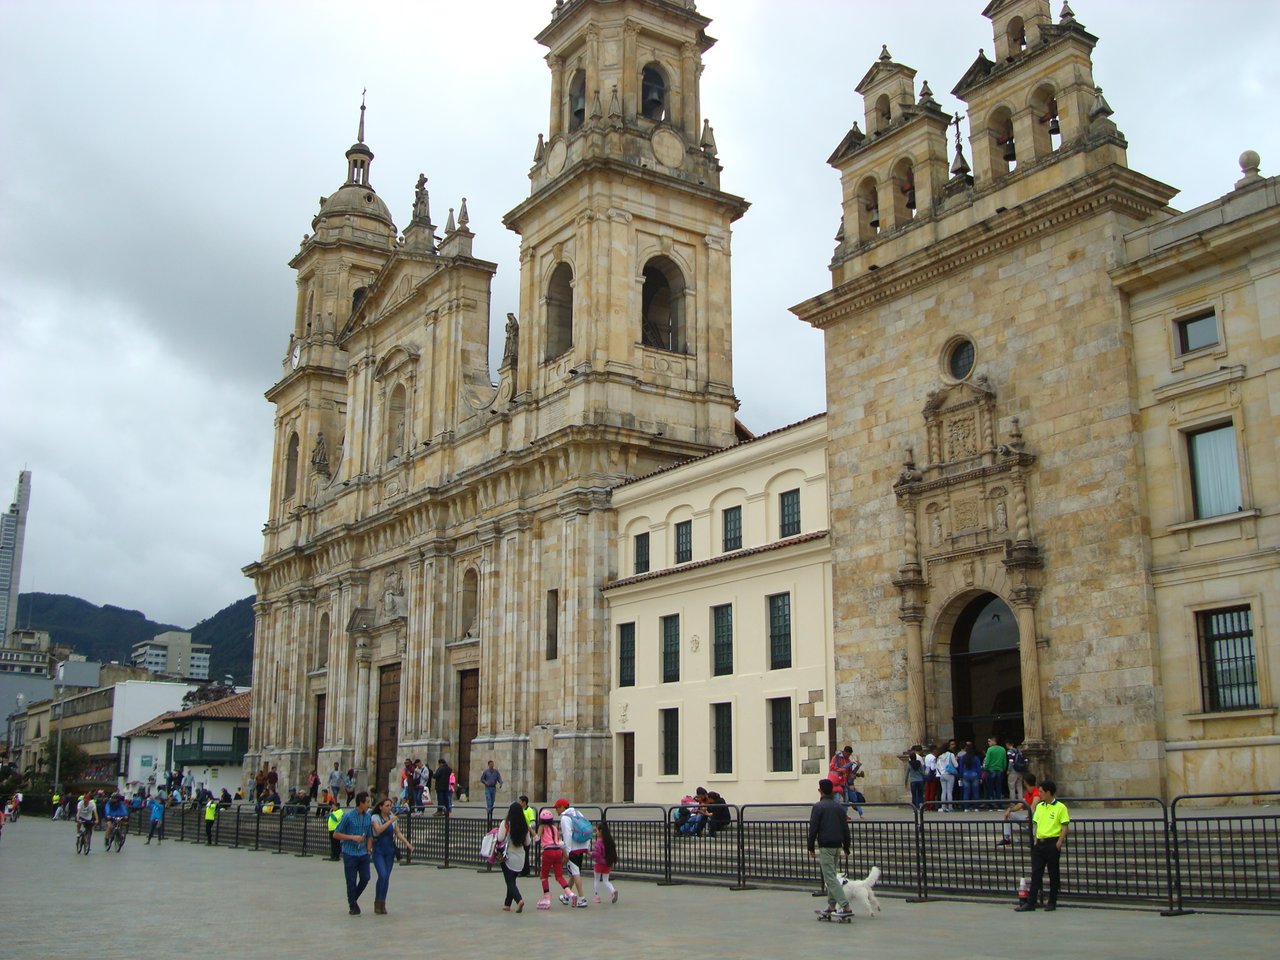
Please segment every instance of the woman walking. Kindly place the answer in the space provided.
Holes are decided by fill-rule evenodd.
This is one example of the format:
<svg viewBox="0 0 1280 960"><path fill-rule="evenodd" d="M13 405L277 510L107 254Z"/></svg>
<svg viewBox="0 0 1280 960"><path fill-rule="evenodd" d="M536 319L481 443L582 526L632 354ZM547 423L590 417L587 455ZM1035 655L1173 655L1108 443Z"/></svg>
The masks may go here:
<svg viewBox="0 0 1280 960"><path fill-rule="evenodd" d="M396 842L400 841L412 854L413 846L400 831L398 825L398 816L391 811L392 801L385 796L378 804L377 811L372 818L373 841L372 858L377 875L375 891L375 914L387 915L386 902L390 877L396 858Z"/></svg>
<svg viewBox="0 0 1280 960"><path fill-rule="evenodd" d="M509 912L515 904L515 913L523 912L524 901L517 886L517 878L525 868L527 854L531 839L530 832L523 806L517 801L511 804L504 819L498 828L497 838L499 843L505 845L505 854L501 866L506 885L506 894L503 909Z"/></svg>
<svg viewBox="0 0 1280 960"><path fill-rule="evenodd" d="M553 873L561 886L566 902L572 895L572 891L563 874L564 850L557 818L554 811L544 808L538 816L538 837L541 848L541 881L543 893L537 904L538 909L550 909L551 899L549 888L549 876Z"/></svg>
<svg viewBox="0 0 1280 960"><path fill-rule="evenodd" d="M935 748L938 776L941 786L941 801L940 812L948 813L953 812L954 790L958 772L957 758L947 745L940 744Z"/></svg>

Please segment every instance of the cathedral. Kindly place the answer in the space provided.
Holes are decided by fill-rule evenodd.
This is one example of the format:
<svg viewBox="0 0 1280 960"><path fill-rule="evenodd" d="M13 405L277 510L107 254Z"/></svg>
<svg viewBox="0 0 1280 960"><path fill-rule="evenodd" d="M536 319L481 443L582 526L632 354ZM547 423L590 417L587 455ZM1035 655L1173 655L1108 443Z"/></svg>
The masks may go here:
<svg viewBox="0 0 1280 960"><path fill-rule="evenodd" d="M361 782L385 789L402 757L447 758L462 784L470 784L477 751L535 795L605 796L610 759L606 612L600 586L611 576L615 525L609 490L620 482L732 444L736 438L730 327L730 229L748 203L722 191L715 139L700 110L699 84L709 22L686 0L580 0L559 5L537 39L548 49L552 124L537 146L529 196L504 218L521 239L519 317L508 317L502 362L495 377L488 368L489 287L496 265L476 258L465 205L439 229L420 179L411 220L400 233L371 179L374 154L361 135L347 152L346 180L322 204L296 257L297 308L282 377L266 395L276 410L272 489L262 560L245 569L257 586L253 719L248 765L277 764L286 783L300 783L311 767L355 769Z"/></svg>
<svg viewBox="0 0 1280 960"><path fill-rule="evenodd" d="M1047 0L989 0L993 58L981 53L951 90L966 112L953 115L885 48L856 85L862 122L832 134L840 220L829 288L792 309L826 338L827 413L757 439L737 423L731 355L730 238L747 201L721 190L716 140L699 107L703 56L714 42L694 0L562 0L539 35L550 71L550 126L536 144L529 195L503 221L521 237L519 314L508 316L499 370L488 365L491 263L475 257L466 203L436 226L423 176L403 231L375 189L362 118L340 187L324 199L296 256L297 306L279 380L266 394L276 411L272 479L262 558L244 569L257 589L252 725L246 769L275 764L285 784L337 765L377 792L395 786L400 758L447 759L466 789L488 758L533 798L672 799L690 783L723 781L735 802L805 800L835 747L856 743L871 800L901 800L904 750L950 738L1015 740L1073 796L1139 797L1274 788L1280 748L1272 675L1280 666L1280 636L1266 631L1280 593L1280 471L1276 408L1280 185L1246 149L1233 190L1185 214L1169 206L1178 191L1128 167L1127 142L1093 73L1094 37L1065 3L1055 18Z"/></svg>

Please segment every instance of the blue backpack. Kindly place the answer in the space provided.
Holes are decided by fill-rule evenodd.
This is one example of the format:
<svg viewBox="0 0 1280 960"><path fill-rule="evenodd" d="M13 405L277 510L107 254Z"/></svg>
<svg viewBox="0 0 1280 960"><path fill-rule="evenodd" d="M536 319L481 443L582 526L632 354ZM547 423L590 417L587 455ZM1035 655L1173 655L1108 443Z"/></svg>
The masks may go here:
<svg viewBox="0 0 1280 960"><path fill-rule="evenodd" d="M593 835L594 829L592 822L573 809L569 814L571 829L571 839L574 845L579 845L589 843Z"/></svg>

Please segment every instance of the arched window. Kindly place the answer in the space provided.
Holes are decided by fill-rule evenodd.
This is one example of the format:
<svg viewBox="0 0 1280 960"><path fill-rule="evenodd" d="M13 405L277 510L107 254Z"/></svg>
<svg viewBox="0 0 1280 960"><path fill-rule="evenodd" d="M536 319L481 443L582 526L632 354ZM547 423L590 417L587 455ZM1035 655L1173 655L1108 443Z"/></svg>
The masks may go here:
<svg viewBox="0 0 1280 960"><path fill-rule="evenodd" d="M878 235L881 225L878 195L878 186L875 179L867 176L860 184L857 191L858 216L858 238L862 241L867 241L873 239Z"/></svg>
<svg viewBox="0 0 1280 960"><path fill-rule="evenodd" d="M388 461L402 456L405 452L406 428L406 392L403 384L398 384L393 390L388 401L386 413L386 456Z"/></svg>
<svg viewBox="0 0 1280 960"><path fill-rule="evenodd" d="M668 87L665 75L660 67L655 62L645 66L642 73L642 93L641 112L645 118L655 121L665 121L668 117Z"/></svg>
<svg viewBox="0 0 1280 960"><path fill-rule="evenodd" d="M313 661L316 669L323 669L327 667L330 639L330 615L326 612L321 614L315 638L315 654Z"/></svg>
<svg viewBox="0 0 1280 960"><path fill-rule="evenodd" d="M901 226L911 222L915 215L916 207L916 195L913 164L909 159L903 158L893 168L894 225Z"/></svg>
<svg viewBox="0 0 1280 960"><path fill-rule="evenodd" d="M547 293L547 331L545 356L548 360L561 356L573 346L573 273L568 263L561 262L556 267L552 274Z"/></svg>
<svg viewBox="0 0 1280 960"><path fill-rule="evenodd" d="M1022 17L1015 17L1010 20L1006 32L1007 58L1011 60L1025 52L1027 48L1025 25Z"/></svg>
<svg viewBox="0 0 1280 960"><path fill-rule="evenodd" d="M1034 154L1037 158L1046 156L1058 149L1062 141L1057 102L1054 89L1046 84L1037 89L1030 102L1030 106L1036 121L1033 125Z"/></svg>
<svg viewBox="0 0 1280 960"><path fill-rule="evenodd" d="M1020 742L1023 736L1023 708L1018 628L1013 611L1003 600L991 593L984 593L971 600L961 612L952 631L951 654L955 734L960 739L972 739L979 744L992 734L1004 742L1008 737Z"/></svg>
<svg viewBox="0 0 1280 960"><path fill-rule="evenodd" d="M352 296L352 308L353 312L359 308L367 292L367 287L361 286L354 289Z"/></svg>
<svg viewBox="0 0 1280 960"><path fill-rule="evenodd" d="M996 178L1006 175L1016 168L1018 155L1014 139L1012 116L1008 109L1002 107L993 112L988 122L988 128L991 175Z"/></svg>
<svg viewBox="0 0 1280 960"><path fill-rule="evenodd" d="M285 463L284 494L285 499L292 498L296 494L298 485L299 457L300 440L298 435L295 431L291 435L288 443Z"/></svg>
<svg viewBox="0 0 1280 960"><path fill-rule="evenodd" d="M576 131L583 126L586 116L586 75L584 70L578 69L572 76L569 86L568 97L568 105L569 111L568 128L570 132Z"/></svg>
<svg viewBox="0 0 1280 960"><path fill-rule="evenodd" d="M475 568L468 568L464 574L461 598L459 628L459 635L463 637L478 635L477 629L478 603L478 573Z"/></svg>
<svg viewBox="0 0 1280 960"><path fill-rule="evenodd" d="M663 255L649 261L643 269L642 315L642 345L677 352L685 352L686 341L685 332L684 277L676 264Z"/></svg>
<svg viewBox="0 0 1280 960"><path fill-rule="evenodd" d="M876 126L873 132L877 134L884 132L888 129L892 121L891 108L891 103L887 94L882 94L877 99L875 108Z"/></svg>

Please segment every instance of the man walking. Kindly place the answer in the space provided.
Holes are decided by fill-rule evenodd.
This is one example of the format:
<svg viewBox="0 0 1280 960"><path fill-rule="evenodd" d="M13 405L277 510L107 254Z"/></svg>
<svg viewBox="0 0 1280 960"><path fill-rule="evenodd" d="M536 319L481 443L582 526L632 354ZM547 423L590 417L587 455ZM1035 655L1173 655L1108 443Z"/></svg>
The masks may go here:
<svg viewBox="0 0 1280 960"><path fill-rule="evenodd" d="M581 823L585 818L572 807L568 799L561 798L556 801L555 807L560 816L560 831L565 850L574 895L571 899L562 894L561 902L569 905L583 908L587 907L582 878L584 860L592 841L590 832L583 838Z"/></svg>
<svg viewBox="0 0 1280 960"><path fill-rule="evenodd" d="M434 775L437 808L436 815L448 816L452 808L452 794L450 788L450 782L453 772L442 756Z"/></svg>
<svg viewBox="0 0 1280 960"><path fill-rule="evenodd" d="M492 819L497 787L503 784L502 776L496 768L493 760L489 760L486 768L482 773L480 779L484 789L487 817Z"/></svg>
<svg viewBox="0 0 1280 960"><path fill-rule="evenodd" d="M332 770L328 773L328 788L335 804L340 804L341 800L341 792L343 785L343 776L338 762L334 762Z"/></svg>
<svg viewBox="0 0 1280 960"><path fill-rule="evenodd" d="M370 881L370 870L372 839L372 818L369 812L369 794L365 791L361 791L355 796L356 808L345 812L333 836L342 843L342 855L350 915L360 915L358 900Z"/></svg>
<svg viewBox="0 0 1280 960"><path fill-rule="evenodd" d="M827 917L843 918L852 916L848 899L836 875L840 849L847 855L850 851L850 835L847 818L843 808L834 798L832 781L824 778L818 784L820 797L811 810L807 842L809 856L818 860L828 897L828 905L822 913Z"/></svg>
<svg viewBox="0 0 1280 960"><path fill-rule="evenodd" d="M1028 899L1016 908L1016 912L1030 912L1036 909L1042 885L1043 875L1047 867L1049 877L1049 895L1045 911L1056 910L1056 903L1060 887L1059 861L1069 829L1069 815L1066 805L1056 799L1056 782L1046 778L1040 785L1040 796L1031 813L1033 837L1033 843L1031 856L1032 878Z"/></svg>

